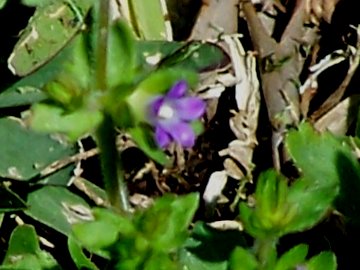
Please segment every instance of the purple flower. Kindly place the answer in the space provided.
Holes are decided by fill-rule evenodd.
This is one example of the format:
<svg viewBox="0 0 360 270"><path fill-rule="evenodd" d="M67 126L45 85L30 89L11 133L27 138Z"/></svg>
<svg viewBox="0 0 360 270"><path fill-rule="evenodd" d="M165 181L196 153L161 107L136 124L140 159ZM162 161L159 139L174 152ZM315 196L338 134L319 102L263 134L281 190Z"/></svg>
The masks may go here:
<svg viewBox="0 0 360 270"><path fill-rule="evenodd" d="M199 98L186 96L188 86L185 81L181 80L174 85L172 87L166 95L157 97L150 103L149 110L149 120L155 127L155 137L156 141L160 147L164 148L170 144L173 141L180 144L185 147L192 147L195 142L195 134L191 126L191 121L198 119L204 114L206 105L204 101Z"/></svg>

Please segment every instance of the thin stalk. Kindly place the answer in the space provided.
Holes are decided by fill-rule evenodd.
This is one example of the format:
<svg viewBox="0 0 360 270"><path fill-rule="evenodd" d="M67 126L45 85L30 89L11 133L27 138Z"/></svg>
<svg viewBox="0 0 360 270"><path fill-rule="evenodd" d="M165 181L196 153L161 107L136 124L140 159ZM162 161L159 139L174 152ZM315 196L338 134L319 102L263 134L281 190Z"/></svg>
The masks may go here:
<svg viewBox="0 0 360 270"><path fill-rule="evenodd" d="M116 135L112 118L104 112L104 119L97 130L96 136L97 142L100 152L100 157L104 183L106 192L111 205L116 209L126 213L130 212L130 207L128 197L128 192L120 157L116 145ZM108 86L107 83L107 70L108 48L110 0L101 0L98 4L98 9L97 40L95 52L96 65L95 68L95 86L98 91L106 91Z"/></svg>

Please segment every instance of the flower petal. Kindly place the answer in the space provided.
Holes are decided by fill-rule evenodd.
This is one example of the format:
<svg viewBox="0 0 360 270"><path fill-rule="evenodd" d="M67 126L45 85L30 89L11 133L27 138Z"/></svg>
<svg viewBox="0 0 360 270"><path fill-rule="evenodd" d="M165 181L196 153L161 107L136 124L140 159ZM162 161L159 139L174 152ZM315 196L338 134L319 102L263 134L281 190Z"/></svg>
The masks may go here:
<svg viewBox="0 0 360 270"><path fill-rule="evenodd" d="M182 122L179 122L175 123L168 123L168 124L165 128L167 132L176 142L180 144L184 147L189 148L187 147L192 147L195 143L195 134L193 130L189 124Z"/></svg>
<svg viewBox="0 0 360 270"><path fill-rule="evenodd" d="M156 96L149 104L149 120L152 122L154 122L157 117L161 106L163 105L164 101L164 97L162 96Z"/></svg>
<svg viewBox="0 0 360 270"><path fill-rule="evenodd" d="M171 141L170 135L163 129L159 126L157 126L155 132L155 139L157 143L161 148L166 148L164 147L168 146Z"/></svg>
<svg viewBox="0 0 360 270"><path fill-rule="evenodd" d="M187 121L194 120L200 117L204 114L206 106L206 104L202 99L195 97L187 97L181 99L174 102L173 103L174 108L179 118Z"/></svg>
<svg viewBox="0 0 360 270"><path fill-rule="evenodd" d="M169 91L166 96L171 99L174 99L179 98L184 96L188 88L188 85L186 81L182 80L180 80L174 85L172 87Z"/></svg>

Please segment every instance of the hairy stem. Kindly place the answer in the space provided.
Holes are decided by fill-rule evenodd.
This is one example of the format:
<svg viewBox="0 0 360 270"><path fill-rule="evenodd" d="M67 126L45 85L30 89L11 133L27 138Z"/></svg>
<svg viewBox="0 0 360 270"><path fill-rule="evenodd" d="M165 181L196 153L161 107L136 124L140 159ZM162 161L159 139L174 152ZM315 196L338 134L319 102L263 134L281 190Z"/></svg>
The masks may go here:
<svg viewBox="0 0 360 270"><path fill-rule="evenodd" d="M128 191L126 183L124 179L123 170L121 160L118 152L116 146L116 135L112 119L110 116L105 115L104 120L98 128L97 133L97 143L100 150L100 156L104 182L106 191L111 205L122 212L130 212L130 206L128 198Z"/></svg>
<svg viewBox="0 0 360 270"><path fill-rule="evenodd" d="M123 170L120 157L116 145L116 135L112 118L104 112L104 119L97 130L96 136L97 142L100 152L100 157L105 189L110 203L114 208L126 213L130 211L127 186L124 180ZM96 43L95 57L96 61L95 72L95 86L98 91L106 91L108 87L107 82L107 65L108 53L109 23L110 0L101 0L98 4L97 45Z"/></svg>

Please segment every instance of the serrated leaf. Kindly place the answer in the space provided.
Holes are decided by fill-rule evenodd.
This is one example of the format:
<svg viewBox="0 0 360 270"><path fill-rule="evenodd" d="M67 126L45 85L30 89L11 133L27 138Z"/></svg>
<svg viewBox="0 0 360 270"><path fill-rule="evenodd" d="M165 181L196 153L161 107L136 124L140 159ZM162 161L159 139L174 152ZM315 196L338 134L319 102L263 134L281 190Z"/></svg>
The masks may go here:
<svg viewBox="0 0 360 270"><path fill-rule="evenodd" d="M0 144L2 145L0 159L0 177L26 181L36 176L47 166L53 162L76 153L74 146L56 140L45 134L40 134L26 128L20 119L10 118L0 118Z"/></svg>
<svg viewBox="0 0 360 270"><path fill-rule="evenodd" d="M80 197L72 193L63 187L45 186L29 194L27 200L28 210L25 211L26 214L38 221L66 235L70 234L72 224L92 219L91 213L88 204Z"/></svg>
<svg viewBox="0 0 360 270"><path fill-rule="evenodd" d="M336 164L339 152L345 152L350 154L350 150L341 144L342 143L329 133L320 134L319 136L309 124L304 123L299 126L298 131L290 131L286 139L286 146L296 165L300 168L303 175L311 184L311 188L313 189L325 187L337 186L339 182L339 176ZM335 188L333 192L335 194L329 197L333 198L337 191Z"/></svg>
<svg viewBox="0 0 360 270"><path fill-rule="evenodd" d="M353 203L358 204L358 199L351 195L355 189L359 189L360 170L357 161L350 151L349 147L328 133L322 134L318 134L307 124L301 124L298 131L290 132L286 140L286 146L295 163L300 169L304 177L294 183L290 196L292 203L298 204L298 220L293 222L293 230L301 230L313 226L325 213L331 205L339 191L341 185L340 196L335 203L345 212L348 206L354 207ZM354 215L351 210L348 215Z"/></svg>

